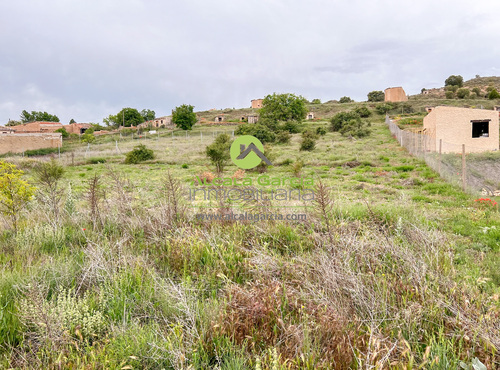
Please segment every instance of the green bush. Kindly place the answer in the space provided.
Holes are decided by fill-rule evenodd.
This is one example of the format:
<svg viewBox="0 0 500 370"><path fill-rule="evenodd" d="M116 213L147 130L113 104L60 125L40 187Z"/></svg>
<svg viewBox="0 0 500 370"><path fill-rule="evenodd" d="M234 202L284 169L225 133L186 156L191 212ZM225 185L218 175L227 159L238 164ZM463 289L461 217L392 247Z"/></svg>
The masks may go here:
<svg viewBox="0 0 500 370"><path fill-rule="evenodd" d="M394 109L394 105L390 103L383 103L381 104L377 104L375 108L376 112L381 115L385 115L386 114L393 109Z"/></svg>
<svg viewBox="0 0 500 370"><path fill-rule="evenodd" d="M149 160L154 159L154 151L148 148L143 144L134 147L134 149L126 154L125 164L136 164L145 161Z"/></svg>
<svg viewBox="0 0 500 370"><path fill-rule="evenodd" d="M278 130L282 131L286 131L292 134L302 132L302 130L303 128L301 123L297 121L287 121L282 124L283 125L278 126Z"/></svg>
<svg viewBox="0 0 500 370"><path fill-rule="evenodd" d="M314 140L317 140L319 138L319 134L311 129L310 129L308 130L307 130L302 133L302 137L305 138L310 138Z"/></svg>
<svg viewBox="0 0 500 370"><path fill-rule="evenodd" d="M373 102L377 102L384 101L385 99L385 95L383 91L372 91L367 94L368 100L368 101Z"/></svg>
<svg viewBox="0 0 500 370"><path fill-rule="evenodd" d="M445 94L446 99L453 99L455 97L455 93L453 91L449 90L450 91L446 91Z"/></svg>
<svg viewBox="0 0 500 370"><path fill-rule="evenodd" d="M100 157L93 157L88 159L87 163L92 164L96 164L105 163L108 161L104 158Z"/></svg>
<svg viewBox="0 0 500 370"><path fill-rule="evenodd" d="M325 128L321 126L316 129L316 134L320 136L322 136L326 135L327 132Z"/></svg>
<svg viewBox="0 0 500 370"><path fill-rule="evenodd" d="M460 75L450 75L445 81L445 86L456 86L459 88L463 86L463 77Z"/></svg>
<svg viewBox="0 0 500 370"><path fill-rule="evenodd" d="M189 167L188 164L182 164L181 168L186 169L190 168Z"/></svg>
<svg viewBox="0 0 500 370"><path fill-rule="evenodd" d="M343 136L350 136L360 138L368 136L371 132L368 128L370 124L360 119L356 120L353 120L346 121L339 131Z"/></svg>
<svg viewBox="0 0 500 370"><path fill-rule="evenodd" d="M54 131L57 133L61 133L62 134L62 138L64 139L69 137L69 133L67 132L65 128L60 128Z"/></svg>
<svg viewBox="0 0 500 370"><path fill-rule="evenodd" d="M313 99L311 103L314 104L321 104L321 100L319 99Z"/></svg>
<svg viewBox="0 0 500 370"><path fill-rule="evenodd" d="M276 136L276 142L279 143L284 144L289 143L291 138L291 134L287 131L280 131Z"/></svg>
<svg viewBox="0 0 500 370"><path fill-rule="evenodd" d="M500 98L500 94L495 88L491 90L488 95L488 99L498 99Z"/></svg>
<svg viewBox="0 0 500 370"><path fill-rule="evenodd" d="M303 151L312 151L315 147L315 140L310 137L304 137L301 143L300 150Z"/></svg>
<svg viewBox="0 0 500 370"><path fill-rule="evenodd" d="M254 136L259 139L263 143L275 142L276 136L274 132L273 132L267 127L261 124L247 124L239 125L235 132L236 135L250 135Z"/></svg>
<svg viewBox="0 0 500 370"><path fill-rule="evenodd" d="M339 99L339 103L350 103L354 101L350 98L351 97L346 96L344 96Z"/></svg>
<svg viewBox="0 0 500 370"><path fill-rule="evenodd" d="M370 116L371 115L371 111L366 107L359 107L354 110L360 117L365 118Z"/></svg>
<svg viewBox="0 0 500 370"><path fill-rule="evenodd" d="M470 95L470 91L466 88L461 88L457 90L457 97L460 99L465 99L469 97Z"/></svg>
<svg viewBox="0 0 500 370"><path fill-rule="evenodd" d="M360 117L358 113L354 112L340 112L333 116L332 118L330 122L331 122L331 130L335 132L339 131L345 122L349 121L350 120L356 120L360 119Z"/></svg>

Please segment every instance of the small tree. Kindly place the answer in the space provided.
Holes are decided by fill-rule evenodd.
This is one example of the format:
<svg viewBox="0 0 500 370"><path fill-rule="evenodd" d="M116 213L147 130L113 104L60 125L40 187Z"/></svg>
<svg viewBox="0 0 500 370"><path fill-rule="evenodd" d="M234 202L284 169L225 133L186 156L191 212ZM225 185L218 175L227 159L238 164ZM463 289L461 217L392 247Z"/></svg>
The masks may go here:
<svg viewBox="0 0 500 370"><path fill-rule="evenodd" d="M72 124L77 122L73 119L72 118L69 122L69 124Z"/></svg>
<svg viewBox="0 0 500 370"><path fill-rule="evenodd" d="M384 101L385 99L385 95L383 91L372 91L367 94L368 100L369 101L373 102L377 102Z"/></svg>
<svg viewBox="0 0 500 370"><path fill-rule="evenodd" d="M229 135L225 134L221 134L216 137L214 142L206 147L206 154L207 156L215 167L217 172L221 173L226 165L230 158L230 153L231 141Z"/></svg>
<svg viewBox="0 0 500 370"><path fill-rule="evenodd" d="M344 96L339 99L339 103L350 103L354 101L350 98L351 97L346 96Z"/></svg>
<svg viewBox="0 0 500 370"><path fill-rule="evenodd" d="M460 75L450 75L445 81L445 86L456 86L459 88L463 86L463 77Z"/></svg>
<svg viewBox="0 0 500 370"><path fill-rule="evenodd" d="M289 121L293 120L297 121L301 121L306 117L308 110L306 106L306 99L301 96L287 93L288 94L279 94L273 93L272 95L268 95L263 99L262 106L260 110L260 120L268 120L272 122L285 121Z"/></svg>
<svg viewBox="0 0 500 370"><path fill-rule="evenodd" d="M36 166L34 170L35 179L36 179L40 186L38 199L43 203L48 205L53 215L55 224L58 223L60 216L60 206L63 194L63 190L59 188L60 182L64 173L64 167L58 164L56 160L52 158L50 162L43 162Z"/></svg>
<svg viewBox="0 0 500 370"><path fill-rule="evenodd" d="M319 99L313 99L311 103L312 104L321 104L321 100Z"/></svg>
<svg viewBox="0 0 500 370"><path fill-rule="evenodd" d="M17 233L18 227L18 222L21 212L32 198L36 189L27 182L22 179L23 171L17 169L15 165L6 162L0 161L0 212L10 218L15 232Z"/></svg>
<svg viewBox="0 0 500 370"><path fill-rule="evenodd" d="M81 137L82 142L87 143L91 143L95 141L95 135L94 137L93 132L87 132L90 130L87 130Z"/></svg>
<svg viewBox="0 0 500 370"><path fill-rule="evenodd" d="M193 126L197 121L197 117L194 111L194 106L184 104L175 108L172 112L172 122L179 128L186 130L191 130Z"/></svg>

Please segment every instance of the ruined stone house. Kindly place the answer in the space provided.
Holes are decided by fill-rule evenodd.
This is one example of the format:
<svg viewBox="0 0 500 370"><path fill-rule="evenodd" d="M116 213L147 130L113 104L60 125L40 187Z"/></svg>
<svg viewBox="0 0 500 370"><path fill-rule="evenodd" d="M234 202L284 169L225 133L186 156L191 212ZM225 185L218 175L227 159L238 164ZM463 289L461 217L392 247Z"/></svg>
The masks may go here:
<svg viewBox="0 0 500 370"><path fill-rule="evenodd" d="M26 123L21 125L13 126L12 129L17 133L47 133L54 132L58 129L64 128L62 124L58 122L50 122L36 121L34 122Z"/></svg>
<svg viewBox="0 0 500 370"><path fill-rule="evenodd" d="M144 122L138 125L139 128L160 128L169 126L173 125L171 116L162 116L149 121Z"/></svg>
<svg viewBox="0 0 500 370"><path fill-rule="evenodd" d="M71 123L73 124L65 125L64 128L68 133L73 134L81 135L85 133L85 131L91 128L93 126L89 123Z"/></svg>
<svg viewBox="0 0 500 370"><path fill-rule="evenodd" d="M217 115L214 119L215 122L223 122L225 119L224 114L219 114L221 115Z"/></svg>
<svg viewBox="0 0 500 370"><path fill-rule="evenodd" d="M262 108L263 99L253 99L255 100L251 100L251 108L255 109L259 109Z"/></svg>
<svg viewBox="0 0 500 370"><path fill-rule="evenodd" d="M430 140L430 147L428 150L435 151L439 151L439 145L441 140L442 150L443 153L458 153L462 152L462 144L465 144L465 149L467 153L499 150L499 117L498 112L491 110L465 108L444 106L437 106L423 119L423 133L429 136Z"/></svg>
<svg viewBox="0 0 500 370"><path fill-rule="evenodd" d="M28 150L34 150L48 148L57 148L62 146L62 133L36 133L16 132L0 133L0 154L13 153L22 153Z"/></svg>
<svg viewBox="0 0 500 370"><path fill-rule="evenodd" d="M403 102L408 100L408 98L403 88L401 87L392 87L385 89L384 94L385 92L385 97L384 101L389 102Z"/></svg>

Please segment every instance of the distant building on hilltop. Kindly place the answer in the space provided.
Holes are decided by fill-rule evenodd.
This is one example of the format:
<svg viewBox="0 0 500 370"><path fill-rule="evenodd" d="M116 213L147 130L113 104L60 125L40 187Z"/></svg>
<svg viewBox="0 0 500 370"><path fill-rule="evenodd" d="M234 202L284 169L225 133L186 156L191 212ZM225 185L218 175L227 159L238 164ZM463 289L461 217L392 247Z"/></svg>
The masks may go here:
<svg viewBox="0 0 500 370"><path fill-rule="evenodd" d="M263 99L253 99L255 100L251 100L251 108L255 109L259 109L262 108Z"/></svg>
<svg viewBox="0 0 500 370"><path fill-rule="evenodd" d="M385 92L385 97L384 101L389 102L400 102L407 101L408 99L407 95L402 87L392 87L385 89L384 94Z"/></svg>
<svg viewBox="0 0 500 370"><path fill-rule="evenodd" d="M467 153L499 150L499 113L493 110L476 109L442 106L437 106L423 119L423 133L427 135L431 138L430 142L431 148L427 149L434 151L439 151L440 140L443 153L458 153L462 152L462 145L465 144L465 149Z"/></svg>

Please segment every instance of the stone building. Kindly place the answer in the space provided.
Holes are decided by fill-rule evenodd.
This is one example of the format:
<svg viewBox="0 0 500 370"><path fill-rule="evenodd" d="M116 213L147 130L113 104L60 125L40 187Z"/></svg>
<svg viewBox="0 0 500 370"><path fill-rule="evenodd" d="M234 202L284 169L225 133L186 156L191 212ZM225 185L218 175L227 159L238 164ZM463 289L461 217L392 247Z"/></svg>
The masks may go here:
<svg viewBox="0 0 500 370"><path fill-rule="evenodd" d="M37 121L28 123L16 126L12 126L15 132L20 133L47 133L54 132L58 129L64 128L62 124L58 122L50 122Z"/></svg>
<svg viewBox="0 0 500 370"><path fill-rule="evenodd" d="M85 133L86 130L91 129L92 125L88 123L71 123L73 124L65 125L64 128L68 133L73 134L81 135Z"/></svg>
<svg viewBox="0 0 500 370"><path fill-rule="evenodd" d="M255 100L251 100L251 108L255 109L259 109L262 108L263 99L253 99Z"/></svg>
<svg viewBox="0 0 500 370"><path fill-rule="evenodd" d="M310 120L315 118L315 116L313 112L308 112L306 116L306 119Z"/></svg>
<svg viewBox="0 0 500 370"><path fill-rule="evenodd" d="M258 119L258 115L248 115L247 118L248 123L257 123Z"/></svg>
<svg viewBox="0 0 500 370"><path fill-rule="evenodd" d="M385 99L383 99L387 102L403 102L408 100L408 98L403 88L401 87L392 87L385 89L384 94L385 92Z"/></svg>
<svg viewBox="0 0 500 370"><path fill-rule="evenodd" d="M171 116L162 116L149 121L144 122L138 125L139 128L160 128L169 126L173 125Z"/></svg>
<svg viewBox="0 0 500 370"><path fill-rule="evenodd" d="M423 124L423 133L430 137L430 146L429 150L435 151L439 151L439 144L441 139L442 153L458 153L462 152L462 145L465 144L465 149L467 153L489 151L494 151L499 149L499 113L493 110L475 109L444 106L436 106L428 115L424 117Z"/></svg>
<svg viewBox="0 0 500 370"><path fill-rule="evenodd" d="M12 133L0 134L0 154L13 153L22 153L28 150L34 150L48 148L57 148L62 146L62 133L26 133L22 132L20 133Z"/></svg>

